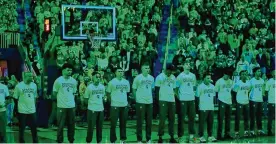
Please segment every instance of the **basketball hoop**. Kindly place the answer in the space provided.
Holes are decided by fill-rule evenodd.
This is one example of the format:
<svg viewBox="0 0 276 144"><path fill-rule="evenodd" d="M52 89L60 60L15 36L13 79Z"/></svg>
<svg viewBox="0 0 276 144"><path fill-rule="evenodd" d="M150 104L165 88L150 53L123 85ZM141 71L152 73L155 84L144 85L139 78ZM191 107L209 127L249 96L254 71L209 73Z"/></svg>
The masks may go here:
<svg viewBox="0 0 276 144"><path fill-rule="evenodd" d="M101 36L97 33L92 33L94 32L90 33L87 33L88 39L90 40L91 44L91 48L94 49L99 49L101 45L101 40L99 39L100 37Z"/></svg>

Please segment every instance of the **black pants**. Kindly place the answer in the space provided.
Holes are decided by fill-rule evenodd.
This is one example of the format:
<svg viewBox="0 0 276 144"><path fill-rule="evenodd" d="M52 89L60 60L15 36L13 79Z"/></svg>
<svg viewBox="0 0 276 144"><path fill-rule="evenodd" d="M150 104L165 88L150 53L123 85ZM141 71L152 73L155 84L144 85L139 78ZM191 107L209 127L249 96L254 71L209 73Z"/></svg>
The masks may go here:
<svg viewBox="0 0 276 144"><path fill-rule="evenodd" d="M257 128L258 130L262 130L262 107L263 109L262 104L262 102L257 102L251 101L249 102L250 110L250 130L253 131L255 130L255 121L256 119Z"/></svg>
<svg viewBox="0 0 276 144"><path fill-rule="evenodd" d="M195 113L198 114L199 114L199 97L195 96Z"/></svg>
<svg viewBox="0 0 276 144"><path fill-rule="evenodd" d="M274 118L275 120L275 104L268 103L268 117L267 130L268 132L272 132L272 123ZM274 129L273 131L275 131Z"/></svg>
<svg viewBox="0 0 276 144"><path fill-rule="evenodd" d="M48 121L48 125L50 126L50 125L54 124L55 121L57 116L57 102L54 100L52 100L52 108L50 117Z"/></svg>
<svg viewBox="0 0 276 144"><path fill-rule="evenodd" d="M241 104L237 103L236 105L236 109L235 124L235 132L239 132L240 129L240 125L241 115L243 115L244 123L244 131L248 131L249 129L249 124L248 126L249 120L249 104Z"/></svg>
<svg viewBox="0 0 276 144"><path fill-rule="evenodd" d="M142 132L144 118L146 122L146 141L151 140L151 132L152 126L153 106L152 104L146 104L136 103L136 107L137 123L137 127L136 131L137 129L136 135L137 133L137 139L138 141L142 141Z"/></svg>
<svg viewBox="0 0 276 144"><path fill-rule="evenodd" d="M169 134L173 139L174 135L174 131L175 115L175 102L169 102L163 101L159 101L159 120L160 118L159 125L159 129L158 133L159 137L162 137L164 135L165 123L167 116L168 114L168 122L169 120L168 128Z"/></svg>
<svg viewBox="0 0 276 144"><path fill-rule="evenodd" d="M214 113L214 111L212 110L200 110L199 113L199 137L202 137L204 134L205 121L207 120L207 130L208 136L212 136L213 123L214 117L213 119Z"/></svg>
<svg viewBox="0 0 276 144"><path fill-rule="evenodd" d="M26 114L18 113L19 115L19 142L21 143L25 143L24 137L24 133L26 125L28 125L30 127L32 135L33 141L33 143L38 143L37 129L36 120L36 113L30 114Z"/></svg>
<svg viewBox="0 0 276 144"><path fill-rule="evenodd" d="M6 139L6 126L7 122L6 111L2 111L4 112L0 112L0 143L6 143L7 142Z"/></svg>
<svg viewBox="0 0 276 144"><path fill-rule="evenodd" d="M86 141L87 143L91 143L92 142L93 134L93 130L96 125L96 133L97 139L97 143L101 143L102 139L102 128L103 124L104 112L102 111L95 111L87 110L87 121L88 125Z"/></svg>
<svg viewBox="0 0 276 144"><path fill-rule="evenodd" d="M59 143L63 143L63 129L65 125L66 122L68 130L67 134L69 142L72 143L74 142L75 126L75 108L57 108L57 123L58 127L57 134L57 142Z"/></svg>
<svg viewBox="0 0 276 144"><path fill-rule="evenodd" d="M195 101L193 100L191 101L180 101L179 106L180 104L179 108L178 119L178 137L182 137L184 134L184 124L186 113L188 114L188 124L189 134L195 134L194 126L195 112Z"/></svg>
<svg viewBox="0 0 276 144"><path fill-rule="evenodd" d="M118 119L119 117L120 127L120 140L121 140L125 141L127 137L126 136L126 124L128 115L128 111L127 107L115 107L111 106L111 112L110 110L111 120L110 137L110 141L111 143L115 143L117 139L116 134L116 127Z"/></svg>
<svg viewBox="0 0 276 144"><path fill-rule="evenodd" d="M219 106L218 113L218 127L217 136L220 137L222 136L223 122L224 120L225 122L225 135L230 135L230 128L231 112L231 105L225 103L220 101L218 101Z"/></svg>

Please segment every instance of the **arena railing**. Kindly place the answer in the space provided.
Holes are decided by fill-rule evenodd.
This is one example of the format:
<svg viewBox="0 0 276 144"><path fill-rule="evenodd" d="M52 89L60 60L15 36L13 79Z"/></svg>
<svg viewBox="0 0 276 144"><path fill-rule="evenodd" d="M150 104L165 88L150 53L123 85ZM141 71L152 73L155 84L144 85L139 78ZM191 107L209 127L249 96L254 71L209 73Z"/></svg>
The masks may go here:
<svg viewBox="0 0 276 144"><path fill-rule="evenodd" d="M20 44L20 33L18 32L3 32L5 33L0 33L0 48L13 48L11 47L17 46L17 48Z"/></svg>
<svg viewBox="0 0 276 144"><path fill-rule="evenodd" d="M173 15L172 16L173 8L173 3L170 8L170 15L169 19L168 34L166 43L165 56L164 54L165 58L164 56L163 70L167 69L166 68L166 65L168 57L168 51L170 43L171 35L171 29L172 21L173 17L172 19Z"/></svg>

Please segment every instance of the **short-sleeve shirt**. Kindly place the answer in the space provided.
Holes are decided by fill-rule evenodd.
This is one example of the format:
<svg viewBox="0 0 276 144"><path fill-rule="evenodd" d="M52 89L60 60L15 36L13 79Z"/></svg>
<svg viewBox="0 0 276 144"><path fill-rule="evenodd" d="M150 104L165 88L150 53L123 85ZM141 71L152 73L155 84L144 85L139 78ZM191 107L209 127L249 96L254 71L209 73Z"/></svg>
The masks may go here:
<svg viewBox="0 0 276 144"><path fill-rule="evenodd" d="M32 82L29 84L28 85L23 82L21 82L16 85L13 97L16 99L18 99L18 111L19 113L28 114L32 114L36 112L36 104L37 92L37 88L36 84Z"/></svg>

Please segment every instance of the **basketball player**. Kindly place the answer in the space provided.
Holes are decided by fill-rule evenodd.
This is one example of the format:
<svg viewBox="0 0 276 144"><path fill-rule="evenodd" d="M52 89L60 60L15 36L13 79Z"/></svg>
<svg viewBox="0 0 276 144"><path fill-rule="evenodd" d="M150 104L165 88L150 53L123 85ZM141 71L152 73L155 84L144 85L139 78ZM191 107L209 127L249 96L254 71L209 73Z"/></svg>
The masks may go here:
<svg viewBox="0 0 276 144"><path fill-rule="evenodd" d="M204 127L206 120L207 122L208 141L209 142L215 142L216 140L216 138L212 135L214 111L214 102L215 92L215 88L213 84L211 84L211 75L209 74L205 74L203 83L199 85L197 89L197 93L199 97L199 132L200 142L202 143L206 142L206 139L204 137Z"/></svg>
<svg viewBox="0 0 276 144"><path fill-rule="evenodd" d="M149 64L145 63L141 66L142 74L137 75L134 80L132 85L134 97L136 100L136 104L137 124L137 130L136 135L137 133L137 139L138 143L142 141L142 134L143 120L146 119L146 139L147 143L151 143L151 134L152 120L153 100L152 91L154 88L154 77L150 75L149 74L150 69Z"/></svg>
<svg viewBox="0 0 276 144"><path fill-rule="evenodd" d="M268 97L268 121L267 126L268 136L273 136L272 127L273 116L274 118L275 116L275 88L276 84L275 79L275 70L274 70L271 72L272 78L269 79L266 84L266 88L267 94L266 94ZM274 129L273 131L275 131Z"/></svg>
<svg viewBox="0 0 276 144"><path fill-rule="evenodd" d="M249 136L248 129L249 131L248 121L249 123L249 99L248 95L251 88L250 82L247 79L248 73L246 70L242 70L241 72L240 70L240 80L236 83L234 85L233 91L237 92L236 93L236 100L237 102L236 107L235 126L235 138L239 138L240 137L239 133L240 129L240 123L241 115L243 115L244 121L244 136L247 137Z"/></svg>
<svg viewBox="0 0 276 144"><path fill-rule="evenodd" d="M91 143L92 142L93 134L93 130L96 125L96 127L97 143L101 143L102 139L102 128L104 115L104 111L103 100L105 93L105 86L100 83L101 77L100 73L96 72L94 72L93 75L93 80L91 84L87 87L84 95L86 105L87 104L88 104L87 119L88 126L87 133L86 141L87 143Z"/></svg>
<svg viewBox="0 0 276 144"><path fill-rule="evenodd" d="M9 91L7 86L1 83L1 80L0 83L0 143L4 143L8 142L6 140L6 127L7 121L6 123L7 118L6 115L6 105L8 101L7 100L8 96L9 98Z"/></svg>
<svg viewBox="0 0 276 144"><path fill-rule="evenodd" d="M218 93L218 106L219 104L218 113L218 125L217 138L218 140L222 140L222 136L223 122L225 117L225 128L224 133L225 131L224 138L225 139L229 139L233 138L230 135L230 126L231 114L232 106L231 108L232 103L232 99L231 92L233 86L233 82L230 78L231 76L231 72L228 70L226 70L223 77L218 80L215 85L215 88Z"/></svg>
<svg viewBox="0 0 276 144"><path fill-rule="evenodd" d="M127 108L128 104L127 93L131 92L130 91L130 86L129 82L125 79L123 78L124 74L124 73L123 69L119 68L117 68L116 71L116 77L111 80L108 84L107 91L107 95L110 100L111 98L111 109L110 113L111 117L110 139L111 143L115 143L117 139L116 134L116 127L118 119L119 117L120 127L120 142L123 143L126 139L126 124L128 111Z"/></svg>
<svg viewBox="0 0 276 144"><path fill-rule="evenodd" d="M265 134L263 130L262 129L262 113L263 105L262 107L263 102L263 98L265 91L265 86L264 81L261 77L261 69L258 67L253 69L254 77L250 80L251 88L249 100L250 112L250 132L251 136L255 136L255 131L254 133L255 127L255 119L256 121L258 131L258 135L263 135Z"/></svg>
<svg viewBox="0 0 276 144"><path fill-rule="evenodd" d="M158 133L159 137L158 143L162 143L163 141L162 137L164 134L165 123L167 115L168 115L168 119L169 123L168 128L169 134L171 138L170 139L170 143L174 143L178 142L174 139L174 132L175 112L175 95L174 90L176 87L176 79L172 72L174 69L173 65L169 65L166 69L164 73L159 74L156 78L156 84L155 82L156 89L156 93L160 94L159 95L159 119L160 117L159 125L159 129Z"/></svg>
<svg viewBox="0 0 276 144"><path fill-rule="evenodd" d="M55 80L53 87L53 94L54 98L57 98L57 123L58 127L57 134L57 142L62 144L63 140L63 129L65 125L65 123L67 123L68 131L68 139L70 143L74 143L75 125L75 98L74 93L76 93L77 89L77 81L73 78L71 77L72 73L72 65L65 63L62 67L62 76L61 76Z"/></svg>
<svg viewBox="0 0 276 144"><path fill-rule="evenodd" d="M23 75L23 81L19 83L16 85L13 97L18 100L18 106L19 126L19 142L21 143L25 143L24 136L24 132L26 125L30 125L29 126L31 130L33 141L33 143L38 143L37 129L36 120L36 98L38 98L37 90L37 86L36 85L33 81L33 74L30 72L24 72Z"/></svg>
<svg viewBox="0 0 276 144"><path fill-rule="evenodd" d="M184 71L177 76L176 86L176 90L177 98L179 99L180 103L180 109L178 115L178 132L179 142L182 143L184 142L184 137L183 139L184 133L184 121L186 113L188 114L188 122L189 136L188 141L190 142L194 142L194 136L195 132L194 128L195 110L195 92L196 80L196 76L192 73L190 71L190 62L187 58L183 65Z"/></svg>

